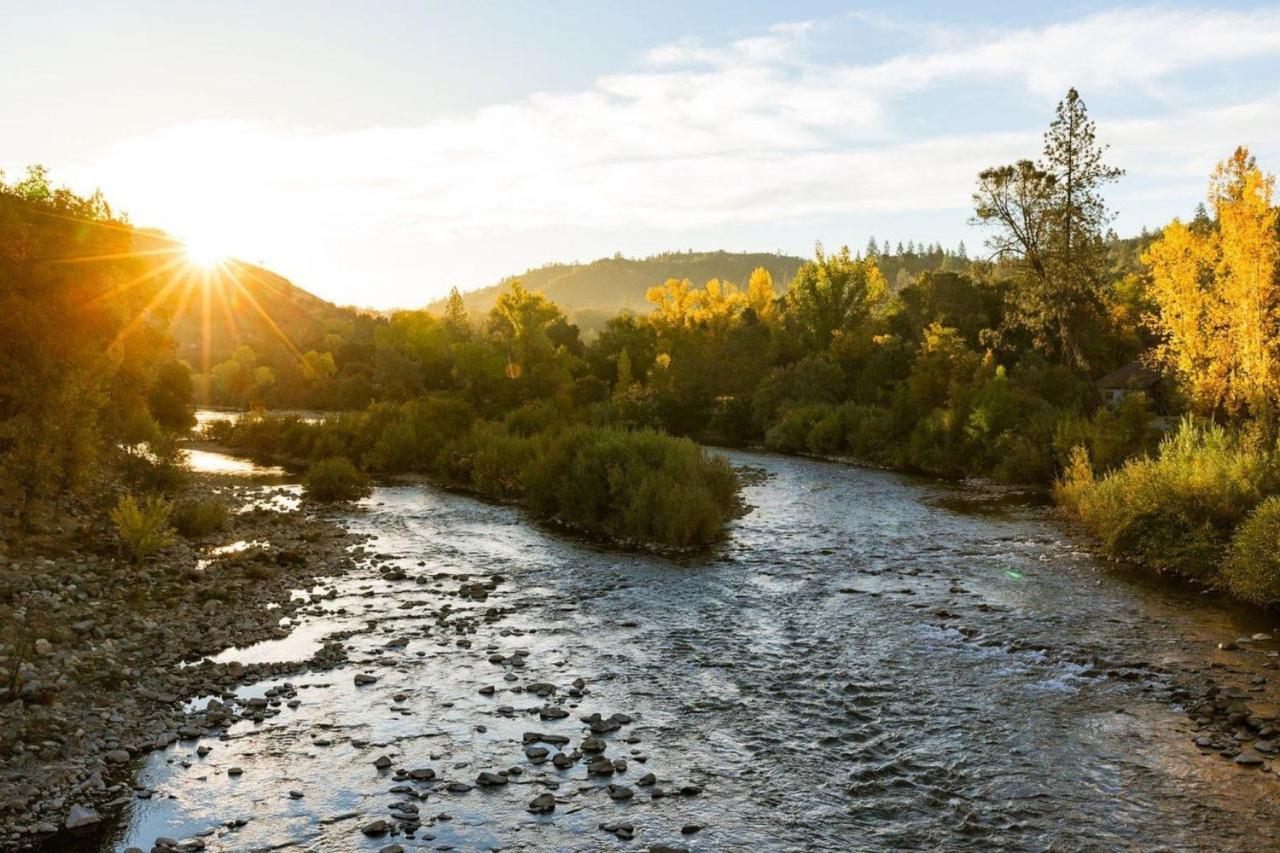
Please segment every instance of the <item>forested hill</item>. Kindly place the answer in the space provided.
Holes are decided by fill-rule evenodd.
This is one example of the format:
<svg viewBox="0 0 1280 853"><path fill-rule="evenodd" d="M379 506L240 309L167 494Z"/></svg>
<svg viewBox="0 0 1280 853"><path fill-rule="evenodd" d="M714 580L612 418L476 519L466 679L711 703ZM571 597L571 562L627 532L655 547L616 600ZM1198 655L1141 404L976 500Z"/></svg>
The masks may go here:
<svg viewBox="0 0 1280 853"><path fill-rule="evenodd" d="M770 253L736 253L724 251L704 252L669 252L641 259L620 257L604 258L588 263L551 264L505 279L494 285L464 293L463 301L471 316L484 316L493 305L499 293L513 280L519 280L526 288L542 292L569 315L614 314L623 309L646 314L651 307L645 300L646 290L671 278L686 279L699 285L710 279L728 280L744 286L754 268L763 267L769 270L779 292L783 292L804 258ZM442 301L431 308L443 309Z"/></svg>

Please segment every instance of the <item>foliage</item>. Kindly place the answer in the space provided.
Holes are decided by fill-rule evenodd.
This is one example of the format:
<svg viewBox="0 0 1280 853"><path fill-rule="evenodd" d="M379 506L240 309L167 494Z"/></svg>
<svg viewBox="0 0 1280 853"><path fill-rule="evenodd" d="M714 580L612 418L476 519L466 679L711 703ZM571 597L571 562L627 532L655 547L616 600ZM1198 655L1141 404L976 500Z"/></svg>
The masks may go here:
<svg viewBox="0 0 1280 853"><path fill-rule="evenodd" d="M1263 174L1245 148L1238 148L1230 158L1217 166L1209 193L1216 213L1216 225L1193 229L1175 220L1142 256L1151 271L1151 294L1157 306L1149 321L1162 340L1155 355L1177 376L1197 410L1208 416L1220 411L1236 417L1247 414L1273 421L1274 400L1280 388L1280 291L1276 275L1280 249L1277 239L1277 212L1273 206L1274 177Z"/></svg>
<svg viewBox="0 0 1280 853"><path fill-rule="evenodd" d="M224 501L211 497L191 497L177 502L169 512L169 521L179 534L189 539L200 539L224 528L228 517L228 509Z"/></svg>
<svg viewBox="0 0 1280 853"><path fill-rule="evenodd" d="M1280 487L1280 470L1274 450L1252 435L1228 431L1221 426L1185 419L1175 433L1165 438L1155 455L1136 458L1098 479L1077 453L1057 489L1058 498L1110 552L1138 560L1157 569L1214 580L1227 545L1236 528L1258 504Z"/></svg>
<svg viewBox="0 0 1280 853"><path fill-rule="evenodd" d="M186 429L191 414L191 391L182 366L173 360L164 305L147 310L175 275L157 254L134 251L143 237L112 211L100 194L84 197L50 185L44 168L31 166L25 179L11 185L0 182L0 490L15 493L24 523L32 523L38 511L65 496L83 492L143 449L128 431L146 415L164 429Z"/></svg>
<svg viewBox="0 0 1280 853"><path fill-rule="evenodd" d="M305 494L309 499L321 502L339 502L355 500L366 496L371 493L371 485L368 477L359 471L347 457L335 456L319 460L309 466L303 480Z"/></svg>
<svg viewBox="0 0 1280 853"><path fill-rule="evenodd" d="M1111 217L1099 193L1102 186L1124 173L1101 162L1105 148L1096 142L1095 129L1076 90L1072 88L1058 105L1056 115L1045 137L1043 159L1037 164L1027 160L982 171L974 198L976 222L995 228L988 243L997 258L1012 263L1018 285L1010 290L1006 326L1026 330L1040 350L1077 369L1087 370L1090 365L1083 346L1087 325L1095 321L1103 296L1107 270L1104 231Z"/></svg>
<svg viewBox="0 0 1280 853"><path fill-rule="evenodd" d="M1257 604L1268 605L1280 602L1280 496L1271 496L1261 503L1237 530L1232 540L1223 570L1223 580L1228 589L1238 597Z"/></svg>
<svg viewBox="0 0 1280 853"><path fill-rule="evenodd" d="M126 495L121 497L109 515L116 528L117 534L123 547L136 563L140 563L173 542L173 530L169 525L169 504L157 497L146 498L140 502L132 495Z"/></svg>

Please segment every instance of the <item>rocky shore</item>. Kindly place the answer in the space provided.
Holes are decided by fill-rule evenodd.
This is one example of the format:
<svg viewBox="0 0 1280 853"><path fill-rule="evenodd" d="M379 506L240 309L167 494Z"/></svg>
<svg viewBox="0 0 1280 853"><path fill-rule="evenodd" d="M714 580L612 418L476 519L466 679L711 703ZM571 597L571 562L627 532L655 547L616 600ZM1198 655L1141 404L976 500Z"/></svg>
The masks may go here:
<svg viewBox="0 0 1280 853"><path fill-rule="evenodd" d="M199 474L191 489L218 493L233 509L225 529L205 542L179 540L141 566L115 557L108 549L112 534L83 518L69 517L21 553L0 552L0 600L8 611L0 628L0 850L23 850L64 829L82 829L106 821L136 795L129 778L138 756L238 719L266 713L265 702L215 702L215 709L188 714L183 704L193 696L226 696L233 686L341 659L341 645L326 647L306 664L216 664L205 658L226 648L287 635L291 614L325 592L311 588L316 578L338 576L348 569L357 540L338 525L297 506L289 489L245 483L239 478Z"/></svg>

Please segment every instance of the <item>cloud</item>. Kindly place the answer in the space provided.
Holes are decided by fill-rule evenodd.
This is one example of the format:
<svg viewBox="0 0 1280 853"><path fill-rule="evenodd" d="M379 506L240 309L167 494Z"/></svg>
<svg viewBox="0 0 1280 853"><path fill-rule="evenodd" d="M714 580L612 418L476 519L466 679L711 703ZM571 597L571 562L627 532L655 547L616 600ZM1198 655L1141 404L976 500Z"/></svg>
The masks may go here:
<svg viewBox="0 0 1280 853"><path fill-rule="evenodd" d="M814 21L777 25L760 36L717 45L687 39L647 51L635 69L603 76L583 92L543 93L415 127L378 127L346 132L251 121L204 121L121 142L81 175L132 211L136 220L176 231L221 228L235 251L320 275L361 276L360 253L421 243L423 267L452 241L555 228L665 232L680 246L699 230L736 223L802 222L808 219L967 208L974 174L985 165L1037 153L1040 127L1005 126L1000 99L1020 87L1041 110L1074 83L1089 97L1155 91L1179 73L1280 55L1280 12L1190 12L1146 9L1110 12L1035 29L984 32L930 27L921 48L874 62L832 57L831 30ZM1100 135L1115 143L1114 160L1143 175L1140 191L1157 195L1201 178L1237 141L1275 139L1280 132L1280 102L1273 98L1205 108L1164 93L1152 118L1103 122ZM928 117L942 103L939 89L955 82L987 101L988 132L960 132ZM861 20L866 40L885 27L884 22Z"/></svg>

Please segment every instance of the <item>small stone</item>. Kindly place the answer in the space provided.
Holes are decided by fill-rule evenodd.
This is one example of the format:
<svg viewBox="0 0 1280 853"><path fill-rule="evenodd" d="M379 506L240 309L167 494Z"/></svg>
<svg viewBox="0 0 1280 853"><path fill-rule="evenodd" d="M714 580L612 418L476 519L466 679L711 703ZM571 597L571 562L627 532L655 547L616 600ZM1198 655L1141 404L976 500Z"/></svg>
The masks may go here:
<svg viewBox="0 0 1280 853"><path fill-rule="evenodd" d="M364 835L371 836L375 836L384 834L388 832L390 828L390 824L386 821L381 819L377 819L363 826L361 830Z"/></svg>
<svg viewBox="0 0 1280 853"><path fill-rule="evenodd" d="M354 676L354 684L358 686L370 685L376 683L378 679L376 677L362 673L359 673Z"/></svg>
<svg viewBox="0 0 1280 853"><path fill-rule="evenodd" d="M70 810L64 824L66 829L73 829L98 823L101 819L100 815L91 808L78 805L73 805Z"/></svg>
<svg viewBox="0 0 1280 853"><path fill-rule="evenodd" d="M34 649L37 654L43 656L51 654L53 650L52 645L49 640L42 638L35 640Z"/></svg>
<svg viewBox="0 0 1280 853"><path fill-rule="evenodd" d="M705 826L695 823L684 824L681 830L682 834L687 835L694 834L702 830Z"/></svg>
<svg viewBox="0 0 1280 853"><path fill-rule="evenodd" d="M528 811L535 814L548 814L554 811L556 803L554 796L549 793L544 793L535 797L529 804Z"/></svg>
<svg viewBox="0 0 1280 853"><path fill-rule="evenodd" d="M392 764L391 760L387 755L383 755L374 760L373 765L378 769L388 769Z"/></svg>
<svg viewBox="0 0 1280 853"><path fill-rule="evenodd" d="M617 801L621 801L630 799L634 796L634 792L630 787L623 785L609 784L608 791L610 798Z"/></svg>
<svg viewBox="0 0 1280 853"><path fill-rule="evenodd" d="M127 763L130 759L130 754L127 750L121 749L116 749L106 753L105 757L108 762L115 764L122 764Z"/></svg>
<svg viewBox="0 0 1280 853"><path fill-rule="evenodd" d="M228 776L237 777L243 774L243 769L237 766L238 767L230 767L227 771Z"/></svg>
<svg viewBox="0 0 1280 853"><path fill-rule="evenodd" d="M485 771L479 774L477 778L477 784L484 787L495 787L505 785L510 781L504 774Z"/></svg>

